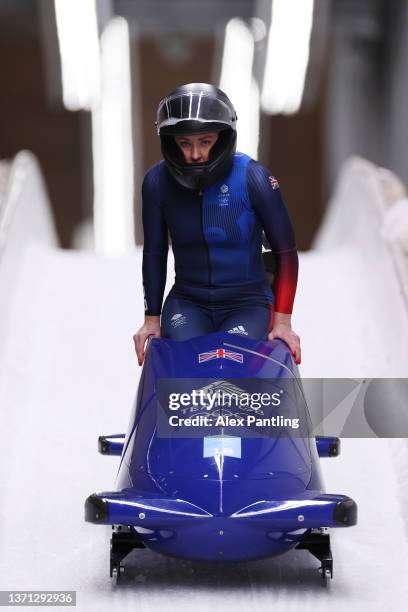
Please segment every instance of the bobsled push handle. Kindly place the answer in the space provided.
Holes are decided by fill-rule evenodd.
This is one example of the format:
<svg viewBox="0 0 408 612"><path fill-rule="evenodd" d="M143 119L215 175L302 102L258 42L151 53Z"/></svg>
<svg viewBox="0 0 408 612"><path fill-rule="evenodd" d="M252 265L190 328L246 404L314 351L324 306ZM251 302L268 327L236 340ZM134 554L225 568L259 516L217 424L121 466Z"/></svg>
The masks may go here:
<svg viewBox="0 0 408 612"><path fill-rule="evenodd" d="M316 436L316 444L319 457L337 457L340 453L340 439L336 437L326 436Z"/></svg>
<svg viewBox="0 0 408 612"><path fill-rule="evenodd" d="M111 455L120 456L122 453L126 434L114 434L113 435L103 436L99 436L98 441L98 452L105 455Z"/></svg>

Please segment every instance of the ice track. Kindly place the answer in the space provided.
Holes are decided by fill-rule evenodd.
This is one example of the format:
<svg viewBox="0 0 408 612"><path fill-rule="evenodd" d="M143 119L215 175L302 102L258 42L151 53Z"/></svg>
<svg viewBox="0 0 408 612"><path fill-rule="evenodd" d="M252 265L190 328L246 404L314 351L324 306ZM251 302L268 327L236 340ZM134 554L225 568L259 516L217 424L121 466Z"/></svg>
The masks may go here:
<svg viewBox="0 0 408 612"><path fill-rule="evenodd" d="M350 494L359 504L359 526L333 533L334 578L328 590L324 589L317 573L318 563L305 551L295 551L274 559L235 565L200 564L162 557L147 550L134 550L127 560L128 576L119 587L110 581L108 569L109 530L83 522L83 501L92 492L112 488L119 458L99 456L95 447L98 434L125 432L140 372L133 351L132 336L143 318L139 253L119 260L108 260L89 254L69 252L33 245L27 249L13 282L8 332L3 344L0 378L1 459L0 468L1 497L0 567L1 589L76 589L78 611L142 611L262 611L269 610L358 611L403 610L408 600L408 545L405 518L408 480L406 441L370 440L343 440L340 458L322 460L328 491ZM376 318L367 316L372 310L371 295L363 290L350 301L350 295L339 290L345 273L353 285L359 286L358 267L351 272L348 266L317 253L301 256L302 280L297 298L295 326L303 340L303 374L307 376L391 376L390 370L379 372L378 360L365 357L377 354L388 338L380 333ZM343 323L351 312L350 326L364 330L364 347L351 332L349 341L345 336ZM326 275L327 267L338 272L339 284L317 282ZM352 365L348 360L350 344L357 346ZM325 372L316 366L324 358ZM333 326L333 313L338 312L337 324Z"/></svg>

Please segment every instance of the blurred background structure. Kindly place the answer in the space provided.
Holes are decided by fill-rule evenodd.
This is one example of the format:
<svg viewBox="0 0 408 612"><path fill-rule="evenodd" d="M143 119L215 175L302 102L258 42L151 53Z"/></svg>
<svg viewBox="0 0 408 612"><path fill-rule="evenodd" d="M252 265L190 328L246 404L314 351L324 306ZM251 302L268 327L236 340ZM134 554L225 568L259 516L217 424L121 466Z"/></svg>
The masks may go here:
<svg viewBox="0 0 408 612"><path fill-rule="evenodd" d="M134 223L137 244L142 242L140 215L140 183L144 171L161 157L154 122L158 101L179 84L200 80L218 84L228 92L238 109L239 148L257 158L279 178L295 227L300 249L310 247L341 164L352 153L394 170L404 181L408 180L408 124L404 116L408 107L408 2L401 0L198 0L0 0L0 158L11 158L22 149L32 150L39 160L48 189L61 245L66 249L81 245L89 223L95 221L95 245L98 251L117 255L131 248Z"/></svg>

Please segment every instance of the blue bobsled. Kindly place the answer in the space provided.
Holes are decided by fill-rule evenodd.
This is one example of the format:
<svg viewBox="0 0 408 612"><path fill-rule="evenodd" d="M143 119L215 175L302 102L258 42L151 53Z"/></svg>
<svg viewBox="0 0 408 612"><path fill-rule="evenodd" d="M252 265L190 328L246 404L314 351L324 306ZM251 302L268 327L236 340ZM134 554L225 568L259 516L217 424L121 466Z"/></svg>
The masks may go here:
<svg viewBox="0 0 408 612"><path fill-rule="evenodd" d="M339 440L335 438L313 437L298 371L286 344L279 340L260 342L227 333L215 333L182 342L153 337L147 351L136 400L127 434L99 437L100 453L121 456L115 490L91 495L85 502L85 521L114 526L111 543L111 573L120 576L122 559L133 549L148 547L158 552L183 558L216 561L236 561L260 559L281 554L295 547L307 549L320 560L322 576L332 578L333 566L328 528L353 526L357 521L356 502L344 495L325 493L319 466L319 456L336 456L339 452Z"/></svg>

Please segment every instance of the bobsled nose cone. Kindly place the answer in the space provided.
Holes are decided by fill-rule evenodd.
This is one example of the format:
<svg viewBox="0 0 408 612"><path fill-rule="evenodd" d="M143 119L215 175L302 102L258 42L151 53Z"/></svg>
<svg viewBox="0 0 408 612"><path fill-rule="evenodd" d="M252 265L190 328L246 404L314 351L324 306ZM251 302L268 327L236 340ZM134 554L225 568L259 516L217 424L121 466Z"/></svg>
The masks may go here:
<svg viewBox="0 0 408 612"><path fill-rule="evenodd" d="M93 494L87 498L85 502L85 521L93 523L102 524L108 524L108 518L109 514L108 509L108 505L107 501L103 499L96 494Z"/></svg>

